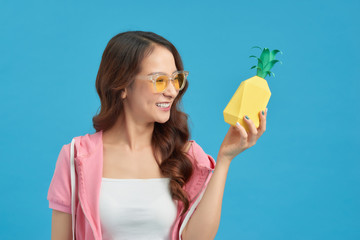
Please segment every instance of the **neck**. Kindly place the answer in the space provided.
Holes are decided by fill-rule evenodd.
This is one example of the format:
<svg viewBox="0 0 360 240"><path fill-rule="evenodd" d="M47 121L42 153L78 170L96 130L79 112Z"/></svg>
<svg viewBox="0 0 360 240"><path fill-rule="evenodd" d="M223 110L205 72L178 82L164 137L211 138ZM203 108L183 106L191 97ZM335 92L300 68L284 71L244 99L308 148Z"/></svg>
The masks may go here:
<svg viewBox="0 0 360 240"><path fill-rule="evenodd" d="M128 151L133 152L143 150L151 147L151 141L154 128L154 123L144 122L140 120L137 121L128 117L123 118L119 117L113 127L105 132L103 137L104 143L109 145L116 146L123 148Z"/></svg>

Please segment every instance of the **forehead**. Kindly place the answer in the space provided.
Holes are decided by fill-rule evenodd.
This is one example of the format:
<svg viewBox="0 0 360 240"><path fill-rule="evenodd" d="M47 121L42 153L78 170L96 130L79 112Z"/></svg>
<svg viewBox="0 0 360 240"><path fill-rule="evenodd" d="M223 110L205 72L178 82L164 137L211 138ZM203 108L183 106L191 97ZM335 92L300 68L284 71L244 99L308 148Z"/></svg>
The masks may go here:
<svg viewBox="0 0 360 240"><path fill-rule="evenodd" d="M141 72L147 74L155 72L160 72L165 73L170 75L171 74L177 70L176 67L174 58L172 53L166 48L162 46L156 45L155 45L151 53L142 60L141 65Z"/></svg>

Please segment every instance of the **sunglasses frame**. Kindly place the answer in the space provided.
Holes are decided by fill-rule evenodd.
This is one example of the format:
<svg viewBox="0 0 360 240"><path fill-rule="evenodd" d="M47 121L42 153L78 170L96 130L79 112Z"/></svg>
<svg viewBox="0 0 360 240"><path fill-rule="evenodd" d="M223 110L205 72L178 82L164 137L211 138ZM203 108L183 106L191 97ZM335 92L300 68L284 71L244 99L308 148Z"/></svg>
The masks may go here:
<svg viewBox="0 0 360 240"><path fill-rule="evenodd" d="M171 81L174 81L175 76L180 73L184 73L185 75L185 79L181 87L176 91L181 91L184 87L186 83L187 79L187 77L189 74L189 72L188 71L180 70L172 73L171 76L170 76L165 73L161 72L156 72L149 75L143 76L139 76L139 77L153 82L153 87L155 92L157 93L161 93L165 92L169 85L170 80ZM159 92L156 89L156 78L160 76L166 76L167 78L166 88L163 91Z"/></svg>

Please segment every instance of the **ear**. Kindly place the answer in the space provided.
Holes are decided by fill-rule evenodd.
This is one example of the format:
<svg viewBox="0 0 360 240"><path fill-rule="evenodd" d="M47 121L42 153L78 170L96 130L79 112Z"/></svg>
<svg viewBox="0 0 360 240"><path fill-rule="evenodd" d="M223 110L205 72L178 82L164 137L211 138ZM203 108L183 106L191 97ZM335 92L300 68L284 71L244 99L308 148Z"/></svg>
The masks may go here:
<svg viewBox="0 0 360 240"><path fill-rule="evenodd" d="M126 98L127 94L127 89L125 88L126 89L122 90L121 94L121 98L124 99Z"/></svg>

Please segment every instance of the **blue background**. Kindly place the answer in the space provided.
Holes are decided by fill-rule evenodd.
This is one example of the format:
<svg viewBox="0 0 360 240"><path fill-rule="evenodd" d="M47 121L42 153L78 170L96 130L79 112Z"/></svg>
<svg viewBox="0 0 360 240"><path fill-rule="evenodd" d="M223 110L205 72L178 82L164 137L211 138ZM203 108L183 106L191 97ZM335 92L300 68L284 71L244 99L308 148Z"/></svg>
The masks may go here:
<svg viewBox="0 0 360 240"><path fill-rule="evenodd" d="M249 3L242 1L104 1L95 3L90 1L2 1L0 9L0 47L1 161L0 176L2 193L0 200L0 239L49 239L51 232L51 211L48 207L47 192L61 147L71 141L72 137L94 132L91 119L96 113L100 104L95 88L95 79L103 51L108 41L119 32L130 30L154 31L173 42L183 57L185 68L190 71L189 88L183 99L185 112L190 115L191 138L196 140L206 152L216 158L220 146L229 126L223 119L223 110L241 82L255 75L255 71L248 69L257 62L248 56L261 53L258 49L250 49L254 45L282 50L284 54L276 57L284 63L273 67L276 77L266 77L272 93L268 106L267 130L254 147L247 150L234 159L229 169L223 200L221 220L216 239L278 240L299 239L360 239L360 218L359 89L360 2L356 0L332 1L276 1L260 0Z"/></svg>

